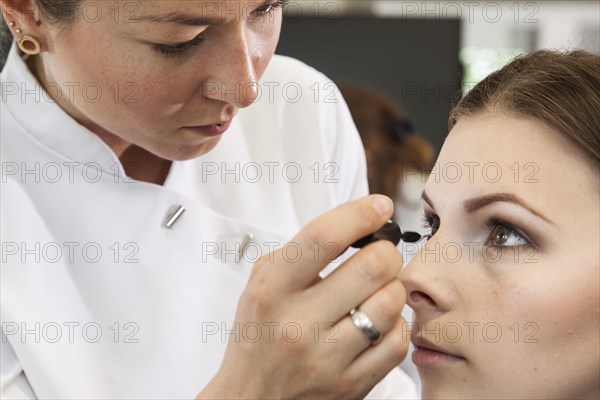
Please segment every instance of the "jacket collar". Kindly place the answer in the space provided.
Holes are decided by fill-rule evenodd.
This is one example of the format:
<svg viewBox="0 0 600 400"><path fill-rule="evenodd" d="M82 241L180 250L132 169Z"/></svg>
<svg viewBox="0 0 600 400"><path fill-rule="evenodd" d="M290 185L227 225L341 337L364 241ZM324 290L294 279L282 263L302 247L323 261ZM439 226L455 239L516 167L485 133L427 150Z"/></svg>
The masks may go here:
<svg viewBox="0 0 600 400"><path fill-rule="evenodd" d="M14 42L1 75L1 88L2 114L6 113L10 114L25 133L46 147L72 161L85 165L91 163L97 163L104 172L115 175L116 171L125 177L122 166L118 158L110 148L97 136L70 116L52 99L29 69Z"/></svg>

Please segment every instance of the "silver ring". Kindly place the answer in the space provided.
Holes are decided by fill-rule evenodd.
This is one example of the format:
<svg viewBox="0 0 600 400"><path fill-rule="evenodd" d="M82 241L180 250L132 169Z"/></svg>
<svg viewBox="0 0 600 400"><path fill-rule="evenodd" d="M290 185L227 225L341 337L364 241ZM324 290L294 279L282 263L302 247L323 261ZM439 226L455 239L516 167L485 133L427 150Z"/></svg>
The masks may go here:
<svg viewBox="0 0 600 400"><path fill-rule="evenodd" d="M382 334L375 328L372 322L368 316L364 313L357 309L355 309L350 312L350 316L353 323L358 329L362 331L372 344L376 344L380 342L382 338Z"/></svg>

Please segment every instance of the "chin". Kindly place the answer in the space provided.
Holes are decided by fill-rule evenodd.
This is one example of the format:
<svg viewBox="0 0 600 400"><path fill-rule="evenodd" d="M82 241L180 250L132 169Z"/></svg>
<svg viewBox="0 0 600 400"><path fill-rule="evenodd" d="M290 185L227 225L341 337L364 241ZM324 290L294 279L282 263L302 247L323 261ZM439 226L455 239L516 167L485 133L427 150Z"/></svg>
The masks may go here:
<svg viewBox="0 0 600 400"><path fill-rule="evenodd" d="M215 137L202 142L201 144L189 145L185 145L178 147L171 147L167 149L163 148L159 149L155 154L164 159L172 161L188 161L202 156L213 150L217 146L220 141L221 137Z"/></svg>
<svg viewBox="0 0 600 400"><path fill-rule="evenodd" d="M454 376L440 376L431 370L423 370L419 367L419 373L421 380L421 395L423 400L450 400L459 399L464 400L479 399L481 400L490 398L478 390L468 387L469 383L462 377L458 375ZM438 376L431 376L433 374Z"/></svg>

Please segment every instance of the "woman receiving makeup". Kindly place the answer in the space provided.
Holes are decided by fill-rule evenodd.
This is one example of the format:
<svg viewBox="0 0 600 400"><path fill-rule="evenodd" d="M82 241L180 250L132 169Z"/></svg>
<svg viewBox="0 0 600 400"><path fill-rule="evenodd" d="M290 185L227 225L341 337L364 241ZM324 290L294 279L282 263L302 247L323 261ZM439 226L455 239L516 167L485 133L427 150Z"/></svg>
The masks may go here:
<svg viewBox="0 0 600 400"><path fill-rule="evenodd" d="M600 192L599 171L600 149L600 57L581 51L566 53L541 51L517 59L476 86L454 109L450 117L450 131L423 196L423 207L430 234L427 242L399 276L407 291L407 303L415 312L412 340L415 346L412 356L421 377L423 399L598 399L600 395L600 332L599 313Z"/></svg>

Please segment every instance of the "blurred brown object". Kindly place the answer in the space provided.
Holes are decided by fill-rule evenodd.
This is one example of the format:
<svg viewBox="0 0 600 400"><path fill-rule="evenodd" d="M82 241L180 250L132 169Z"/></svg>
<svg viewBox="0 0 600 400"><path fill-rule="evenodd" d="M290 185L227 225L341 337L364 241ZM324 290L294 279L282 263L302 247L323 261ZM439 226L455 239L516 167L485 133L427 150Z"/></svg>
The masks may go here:
<svg viewBox="0 0 600 400"><path fill-rule="evenodd" d="M368 177L371 193L383 194L395 200L400 192L398 186L403 180L403 173L410 169L425 173L429 168L432 160L433 152L432 146L425 140L414 132L412 125L400 105L388 97L372 89L354 84L339 84L340 91L348 105L363 142L365 149L368 168Z"/></svg>

